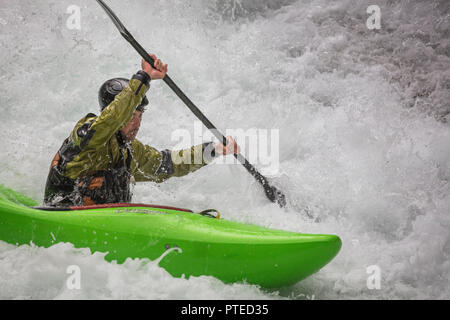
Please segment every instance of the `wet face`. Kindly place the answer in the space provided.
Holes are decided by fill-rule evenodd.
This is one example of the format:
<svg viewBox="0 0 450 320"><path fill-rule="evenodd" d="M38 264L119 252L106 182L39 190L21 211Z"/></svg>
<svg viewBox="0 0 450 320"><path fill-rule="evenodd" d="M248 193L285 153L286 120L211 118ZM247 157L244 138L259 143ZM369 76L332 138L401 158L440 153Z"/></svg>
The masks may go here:
<svg viewBox="0 0 450 320"><path fill-rule="evenodd" d="M135 139L140 127L143 112L139 111L136 110L133 114L133 116L131 120L126 124L124 128L120 130L122 136L126 142L131 142Z"/></svg>

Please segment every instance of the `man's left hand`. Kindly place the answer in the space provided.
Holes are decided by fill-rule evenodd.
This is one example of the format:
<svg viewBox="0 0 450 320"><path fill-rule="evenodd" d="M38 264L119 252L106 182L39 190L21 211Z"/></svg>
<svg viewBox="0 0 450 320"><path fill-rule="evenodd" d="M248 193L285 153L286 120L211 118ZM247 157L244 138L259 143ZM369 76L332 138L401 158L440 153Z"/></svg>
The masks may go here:
<svg viewBox="0 0 450 320"><path fill-rule="evenodd" d="M167 64L164 65L161 60L157 58L154 54L149 54L149 55L154 61L154 66L156 67L152 67L148 62L143 59L141 64L142 66L142 70L145 72L150 76L151 80L162 79L164 78L167 72L167 68L168 68Z"/></svg>
<svg viewBox="0 0 450 320"><path fill-rule="evenodd" d="M221 155L236 154L240 153L240 148L235 140L230 136L228 136L226 146L225 146L221 143L215 143L214 145L215 151L216 153Z"/></svg>

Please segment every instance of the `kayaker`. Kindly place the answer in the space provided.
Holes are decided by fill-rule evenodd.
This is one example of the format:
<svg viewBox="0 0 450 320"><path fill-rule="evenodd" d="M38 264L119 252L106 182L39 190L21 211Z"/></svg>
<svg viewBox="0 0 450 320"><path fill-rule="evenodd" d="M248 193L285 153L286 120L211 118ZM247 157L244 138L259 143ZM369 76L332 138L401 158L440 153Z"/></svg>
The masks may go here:
<svg viewBox="0 0 450 320"><path fill-rule="evenodd" d="M155 68L142 59L142 70L138 71L131 79L117 78L106 81L101 87L99 92L100 116L90 113L78 121L69 137L65 140L52 161L45 188L44 206L75 206L112 203L125 203L131 201L132 195L130 186L135 182L150 181L160 183L171 177L178 177L186 175L206 165L213 158L219 155L239 153L239 147L232 137L227 137L227 145L209 142L180 151L158 150L142 143L136 138L148 100L145 95L149 88L151 80L163 79L166 74L168 66L151 54L150 56L155 60ZM181 159L190 159L190 161L178 161Z"/></svg>

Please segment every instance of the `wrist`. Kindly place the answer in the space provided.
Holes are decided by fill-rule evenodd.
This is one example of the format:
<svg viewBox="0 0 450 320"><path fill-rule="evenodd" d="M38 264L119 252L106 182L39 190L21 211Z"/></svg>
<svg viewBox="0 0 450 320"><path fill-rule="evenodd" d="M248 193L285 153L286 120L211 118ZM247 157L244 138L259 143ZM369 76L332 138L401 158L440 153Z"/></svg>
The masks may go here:
<svg viewBox="0 0 450 320"><path fill-rule="evenodd" d="M146 74L149 78L150 80L154 80L151 78L150 72L148 72L144 70L141 71Z"/></svg>
<svg viewBox="0 0 450 320"><path fill-rule="evenodd" d="M204 158L205 159L207 163L211 162L213 159L219 156L216 151L215 148L215 144L212 142L207 142L202 144L202 151Z"/></svg>
<svg viewBox="0 0 450 320"><path fill-rule="evenodd" d="M149 87L149 82L150 84L151 79L150 75L146 72L142 70L139 71L131 78L139 80L148 87Z"/></svg>

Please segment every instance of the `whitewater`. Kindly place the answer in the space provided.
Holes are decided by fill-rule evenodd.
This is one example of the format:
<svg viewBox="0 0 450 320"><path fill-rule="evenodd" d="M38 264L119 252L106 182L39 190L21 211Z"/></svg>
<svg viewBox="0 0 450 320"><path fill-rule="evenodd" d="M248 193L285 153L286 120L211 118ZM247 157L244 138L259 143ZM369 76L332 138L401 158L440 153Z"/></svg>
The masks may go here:
<svg viewBox="0 0 450 320"><path fill-rule="evenodd" d="M303 233L338 234L344 244L337 257L319 272L291 287L269 290L246 284L225 284L212 277L173 278L154 261L130 259L121 265L105 262L103 253L95 253L63 243L47 248L26 245L18 247L0 241L0 299L306 299L450 299L450 4L447 0L435 1L280 0L148 1L110 0L106 1L138 41L169 65L168 74L220 130L253 128L279 131L279 171L269 176L270 181L286 194L288 205L284 210L267 201L261 188L242 166L212 164L188 176L171 179L162 184L140 183L134 189L134 202L170 205L198 210L217 208L224 219ZM98 114L97 90L105 80L115 77L131 77L140 67L140 59L95 1L81 0L58 1L2 0L0 4L0 120L0 183L41 202L50 161L77 121L90 112ZM162 81L153 81L148 96L150 104L144 115L138 139L160 150L177 146L171 134L180 129L194 133L196 118ZM381 28L373 31L367 27L368 5L379 5L381 16ZM72 265L80 266L81 286L78 291L67 288L67 268ZM81 20L80 29L68 29L68 8L74 5L80 8ZM372 288L367 283L374 265L380 272L380 287Z"/></svg>

